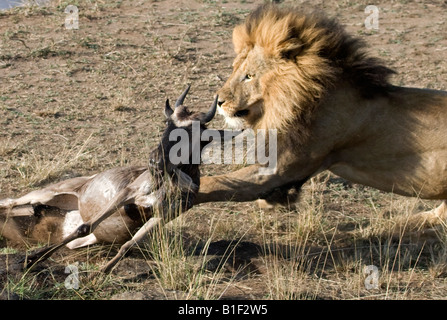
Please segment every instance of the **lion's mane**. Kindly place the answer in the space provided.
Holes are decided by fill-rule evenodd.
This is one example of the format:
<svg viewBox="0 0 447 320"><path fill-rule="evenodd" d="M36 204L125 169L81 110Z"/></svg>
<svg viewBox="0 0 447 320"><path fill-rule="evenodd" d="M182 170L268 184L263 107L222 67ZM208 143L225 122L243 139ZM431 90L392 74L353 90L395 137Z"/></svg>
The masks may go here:
<svg viewBox="0 0 447 320"><path fill-rule="evenodd" d="M263 116L255 127L267 129L272 128L288 131L288 125L298 120L303 134L311 121L313 113L319 102L332 87L341 81L348 81L358 87L361 95L368 98L385 92L390 88L389 77L394 71L382 65L379 60L368 55L365 44L359 39L350 36L338 22L317 12L304 13L299 9L281 8L276 5L264 5L255 10L246 18L245 23L234 28L233 37L234 48L240 59L255 46L262 47L266 56L271 60L269 64L272 69L269 73L269 78L264 81L268 86L263 93L264 105Z"/></svg>

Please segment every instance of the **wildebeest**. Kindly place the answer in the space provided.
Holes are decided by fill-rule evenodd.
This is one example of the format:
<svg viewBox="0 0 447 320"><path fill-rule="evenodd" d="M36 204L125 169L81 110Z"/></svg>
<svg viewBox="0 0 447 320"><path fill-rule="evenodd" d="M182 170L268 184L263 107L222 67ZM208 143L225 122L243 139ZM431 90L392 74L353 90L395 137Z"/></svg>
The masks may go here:
<svg viewBox="0 0 447 320"><path fill-rule="evenodd" d="M182 104L190 88L189 86L176 101L174 110L170 108L169 100L166 100L165 111L167 125L158 146L150 153L148 166L134 166L113 168L95 175L69 179L29 193L20 198L0 200L0 224L3 220L1 231L4 237L16 240L24 237L14 221L14 219L24 215L37 218L42 208L53 207L68 211L63 221L63 233L62 240L37 251L27 257L26 266L30 267L39 261L46 259L58 249L66 244L70 249L97 243L124 243L117 254L101 271L108 272L132 246L141 241L155 226L173 219L181 213L191 208L200 183L199 163L191 162L192 152L187 155L186 160L173 163L169 156L171 148L179 141L170 139L170 134L177 129L185 130L189 139L186 143L197 146L199 153L209 142L195 141L191 132L194 122L202 133L216 113L217 97L207 113L191 112Z"/></svg>

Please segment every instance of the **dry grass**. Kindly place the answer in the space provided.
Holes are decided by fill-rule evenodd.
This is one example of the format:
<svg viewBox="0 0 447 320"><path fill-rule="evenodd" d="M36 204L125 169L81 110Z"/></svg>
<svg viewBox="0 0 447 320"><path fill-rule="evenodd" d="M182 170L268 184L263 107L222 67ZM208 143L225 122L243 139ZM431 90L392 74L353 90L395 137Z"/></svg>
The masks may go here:
<svg viewBox="0 0 447 320"><path fill-rule="evenodd" d="M119 165L144 164L150 150L157 143L163 124L162 108L167 97L174 99L187 83L193 83L187 103L197 110L208 108L215 92L230 73L233 54L230 41L232 28L258 3L247 1L110 1L78 0L70 3L79 6L80 30L64 30L64 9L70 2L59 0L46 7L26 7L0 13L0 179L0 198L17 196L48 182L74 176L90 174ZM397 220L405 221L415 213L434 208L439 203L400 197L350 183L328 174L322 174L306 184L296 208L280 208L261 212L254 203L217 203L197 206L162 230L158 230L146 244L132 251L109 276L98 275L93 280L86 277L107 262L117 250L116 246L99 246L73 251L63 250L37 271L22 273L14 262L24 251L11 249L2 241L0 277L3 293L37 299L107 299L113 297L159 299L208 299L231 298L262 299L444 299L447 288L447 234L445 224L436 229L438 240L430 242L407 241L404 231L399 238L393 236ZM447 33L442 1L426 4L408 1L378 1L382 18L379 32L366 32L363 27L365 1L305 2L306 6L315 5L340 18L349 30L371 44L371 52L380 56L400 72L393 80L396 84L445 89ZM80 272L80 289L65 289L65 265L78 264ZM375 265L379 273L377 289L367 289L365 267ZM214 174L234 169L234 166L203 165L203 174ZM213 127L223 127L223 119L215 119Z"/></svg>
<svg viewBox="0 0 447 320"><path fill-rule="evenodd" d="M91 136L79 145L75 142L71 144L64 143L60 152L54 155L52 159L47 159L33 150L22 158L19 163L13 164L12 165L16 171L20 174L21 182L20 182L23 187L30 187L43 184L43 183L51 181L58 177L63 173L71 169L75 165L79 164L80 160L86 157L90 152L85 150L88 148ZM75 148L71 146L75 144Z"/></svg>

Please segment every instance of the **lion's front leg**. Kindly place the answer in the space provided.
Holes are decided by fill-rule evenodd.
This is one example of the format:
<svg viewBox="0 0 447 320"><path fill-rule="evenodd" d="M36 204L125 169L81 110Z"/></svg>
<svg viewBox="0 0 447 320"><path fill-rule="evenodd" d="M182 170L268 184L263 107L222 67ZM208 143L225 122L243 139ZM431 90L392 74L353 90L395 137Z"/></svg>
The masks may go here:
<svg viewBox="0 0 447 320"><path fill-rule="evenodd" d="M293 201L289 198L289 190L293 188L299 190L304 183L310 178L311 174L303 170L300 174L284 171L269 175L263 175L259 174L259 165L253 165L224 175L210 176L202 177L200 181L200 189L195 204L207 202L230 201L242 202L247 201L252 201L260 199L265 199L270 202L285 203Z"/></svg>
<svg viewBox="0 0 447 320"><path fill-rule="evenodd" d="M288 184L278 188L276 188L269 194L265 197L256 201L260 209L272 209L278 206L282 207L286 207L290 209L294 209L299 197L301 193L301 187L307 180L307 179L292 183L292 185Z"/></svg>

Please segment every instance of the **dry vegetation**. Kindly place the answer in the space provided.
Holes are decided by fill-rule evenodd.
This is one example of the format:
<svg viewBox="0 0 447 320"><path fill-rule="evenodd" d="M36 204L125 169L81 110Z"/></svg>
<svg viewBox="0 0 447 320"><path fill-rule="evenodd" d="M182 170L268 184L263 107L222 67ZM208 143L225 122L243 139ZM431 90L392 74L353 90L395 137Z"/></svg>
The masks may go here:
<svg viewBox="0 0 447 320"><path fill-rule="evenodd" d="M31 6L0 12L0 198L17 196L51 181L97 172L114 166L145 163L149 152L158 140L163 124L162 108L167 97L175 98L188 82L193 85L188 104L201 110L209 106L214 94L230 73L233 54L231 46L231 30L252 9L263 1L165 0L153 1L57 0L44 7ZM284 208L262 212L252 203L218 203L197 206L165 228L155 233L145 246L133 250L109 276L85 277L99 269L118 249L114 246L97 246L75 251L63 250L37 268L24 273L19 262L25 250L12 248L2 239L0 261L0 293L3 298L44 299L217 299L226 298L251 299L443 299L447 292L447 230L441 225L434 231L439 240L429 242L408 240L403 229L400 237L392 236L392 231L397 218L404 219L413 213L435 208L437 202L405 198L350 183L334 176L323 174L306 184L296 208ZM371 1L298 1L301 5L318 7L339 18L349 31L363 38L370 44L372 52L399 72L393 79L394 84L447 90L447 26L445 1L374 1L380 10L379 31L365 29L363 23L366 16L364 9ZM80 289L66 289L64 269L69 264L77 264L80 274ZM66 30L64 9L69 3L79 7L79 30ZM369 290L365 286L366 275L363 268L374 264L379 270L378 288ZM211 174L234 169L230 166L206 165L202 171ZM217 129L224 125L219 117L211 125Z"/></svg>

